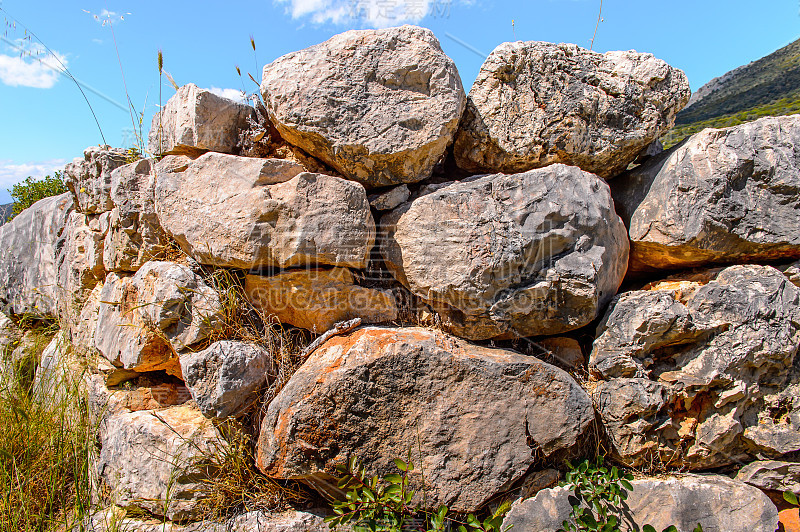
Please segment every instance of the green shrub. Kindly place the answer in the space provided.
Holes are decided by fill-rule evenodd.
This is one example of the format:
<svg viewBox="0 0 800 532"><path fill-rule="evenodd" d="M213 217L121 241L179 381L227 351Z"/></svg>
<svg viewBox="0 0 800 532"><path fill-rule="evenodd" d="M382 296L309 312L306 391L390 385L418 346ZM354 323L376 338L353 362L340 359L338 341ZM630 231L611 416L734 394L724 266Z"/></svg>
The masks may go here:
<svg viewBox="0 0 800 532"><path fill-rule="evenodd" d="M423 532L443 532L448 525L454 525L458 532L506 532L512 527L502 528L503 519L510 507L509 503L501 504L493 514L482 521L472 513L462 519L449 515L448 507L441 505L436 512L430 512L413 505L414 491L409 488L408 475L414 468L413 464L399 459L393 460L401 473L386 475L382 480L375 476L367 478L364 467L353 455L346 466L338 469L343 475L338 482L339 489L346 490L346 500L333 503L334 515L325 519L331 529L336 530L339 526L350 525L355 532L399 532L405 530L419 530Z"/></svg>
<svg viewBox="0 0 800 532"><path fill-rule="evenodd" d="M67 192L67 188L63 181L63 177L61 171L55 171L53 176L48 175L41 179L37 180L30 176L23 181L14 185L9 192L14 201L11 214L8 219L9 221L17 215L37 201L44 198L58 195Z"/></svg>

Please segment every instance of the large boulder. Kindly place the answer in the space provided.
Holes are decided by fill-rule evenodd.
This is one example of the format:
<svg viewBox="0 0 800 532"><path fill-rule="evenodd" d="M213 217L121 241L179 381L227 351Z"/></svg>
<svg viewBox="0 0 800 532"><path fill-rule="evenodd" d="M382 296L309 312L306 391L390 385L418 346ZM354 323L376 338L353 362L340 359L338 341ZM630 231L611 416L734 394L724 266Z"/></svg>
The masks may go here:
<svg viewBox="0 0 800 532"><path fill-rule="evenodd" d="M372 187L417 182L429 177L452 140L465 104L465 96L455 64L442 50L438 41L429 29L407 26L375 30L353 30L335 36L323 43L285 55L264 67L261 90L271 120L284 139L327 163L346 177Z"/></svg>
<svg viewBox="0 0 800 532"><path fill-rule="evenodd" d="M180 360L183 378L201 412L207 417L222 419L238 414L253 403L258 397L257 392L266 382L268 374L274 372L272 354L260 345L236 341L224 340L213 343L205 350L181 355Z"/></svg>
<svg viewBox="0 0 800 532"><path fill-rule="evenodd" d="M316 269L288 270L272 276L247 275L245 279L245 291L249 300L266 316L273 315L282 323L290 324L320 334L330 329L338 322L361 318L363 323L378 323L394 321L399 316L395 298L390 291L357 286L352 273L346 268L335 268L330 270Z"/></svg>
<svg viewBox="0 0 800 532"><path fill-rule="evenodd" d="M704 532L773 532L777 529L778 517L777 510L767 496L755 488L719 475L683 475L676 477L643 479L631 481L633 489L627 492L628 497L618 512L622 522L632 525L630 530L639 530L648 523L660 531L671 525L676 526L679 532L691 532L700 524ZM503 530L510 526L516 532L555 532L561 529L563 521L569 520L573 502L578 502L572 491L565 486L541 491L533 498L515 502L503 522Z"/></svg>
<svg viewBox="0 0 800 532"><path fill-rule="evenodd" d="M109 211L113 208L113 202L110 195L111 189L111 172L115 169L128 163L129 155L127 150L120 148L112 148L108 146L92 146L84 150L84 159L76 158L73 162L66 165L63 174L64 183L72 194L76 210L85 214L99 214Z"/></svg>
<svg viewBox="0 0 800 532"><path fill-rule="evenodd" d="M576 168L559 164L518 174L496 174L450 184L400 207L382 218L382 252L385 262L397 279L441 314L446 327L456 335L477 340L506 335L528 336L557 334L584 326L592 321L615 294L626 272L628 257L628 241L623 223L615 213L608 185L598 177Z"/></svg>
<svg viewBox="0 0 800 532"><path fill-rule="evenodd" d="M267 266L284 268L318 263L364 268L375 237L375 228L364 188L357 183L328 175L304 173L300 165L289 160L245 158L209 152L187 165L178 165L168 157L159 166L155 197L155 205L161 225L178 243L184 251L202 264L247 269Z"/></svg>
<svg viewBox="0 0 800 532"><path fill-rule="evenodd" d="M605 380L594 386L593 399L619 459L632 466L660 461L692 470L723 466L758 455L774 457L800 450L800 398L795 398L798 388L798 370L792 366L800 345L800 290L775 268L763 266L735 266L706 273L706 281L656 283L648 289L617 295L600 324L589 363L590 372Z"/></svg>
<svg viewBox="0 0 800 532"><path fill-rule="evenodd" d="M687 268L706 264L798 258L800 254L800 164L800 115L761 119L724 129L706 129L661 155L625 174L612 182L612 191L620 213L629 228L632 264L636 269L659 268Z"/></svg>
<svg viewBox="0 0 800 532"><path fill-rule="evenodd" d="M42 199L20 213L10 222L0 225L0 301L7 311L13 314L29 313L56 317L58 293L58 273L56 263L56 246L73 206L72 195L68 193Z"/></svg>
<svg viewBox="0 0 800 532"><path fill-rule="evenodd" d="M519 41L499 45L486 59L468 96L466 110L456 137L454 152L457 164L467 171L517 173L555 163L574 165L607 179L617 175L657 138L672 127L676 113L688 102L691 93L685 73L650 55L633 51L593 52L574 45Z"/></svg>
<svg viewBox="0 0 800 532"><path fill-rule="evenodd" d="M256 115L253 107L217 95L190 83L179 88L174 96L169 99L163 109L153 116L148 139L149 152L155 155L182 154L195 156L208 151L231 153L236 151L240 133L249 127L249 119L255 119Z"/></svg>
<svg viewBox="0 0 800 532"><path fill-rule="evenodd" d="M345 464L351 455L361 458L370 475L396 472L392 459L409 457L416 467L411 480L418 490L422 479L417 471L424 471L425 503L432 509L443 503L456 512L472 511L522 476L539 456L562 456L579 442L595 418L587 393L565 372L536 359L510 351L472 345L443 333L419 328L398 329L369 327L328 340L307 359L268 407L258 442L257 466L271 478L300 479L322 489L337 465Z"/></svg>
<svg viewBox="0 0 800 532"><path fill-rule="evenodd" d="M178 353L201 341L211 334L220 319L220 302L217 293L187 267L176 263L152 261L145 264L132 277L121 277L113 273L108 274L100 296L101 303L96 322L95 345L102 355L116 366L140 372L162 370L180 377L180 368L177 357Z"/></svg>
<svg viewBox="0 0 800 532"><path fill-rule="evenodd" d="M224 442L210 420L202 416L199 411L187 406L177 406L157 411L148 410L122 413L108 418L101 426L99 437L101 449L97 465L98 473L109 489L111 501L122 508L138 508L174 520L184 520L200 514L202 508L198 503L207 495L207 491L197 478L200 471L198 461L224 451Z"/></svg>
<svg viewBox="0 0 800 532"><path fill-rule="evenodd" d="M161 226L155 212L154 195L156 176L155 162L151 159L143 159L114 170L111 176L111 197L115 205L109 214L108 230L104 241L103 264L107 270L116 272L135 271L148 260L159 260L164 258L168 242L166 235Z"/></svg>

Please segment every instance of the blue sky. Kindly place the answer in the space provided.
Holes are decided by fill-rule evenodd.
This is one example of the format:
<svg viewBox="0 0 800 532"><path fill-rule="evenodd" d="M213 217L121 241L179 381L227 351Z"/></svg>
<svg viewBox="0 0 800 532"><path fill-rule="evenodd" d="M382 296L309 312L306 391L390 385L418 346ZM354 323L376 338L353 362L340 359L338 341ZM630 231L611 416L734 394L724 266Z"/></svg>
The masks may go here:
<svg viewBox="0 0 800 532"><path fill-rule="evenodd" d="M256 86L236 75L235 66L259 79L262 66L283 54L312 45L348 29L398 25L407 21L431 28L456 63L467 90L488 53L501 42L515 40L571 42L588 48L598 17L599 0L528 0L524 2L493 0L267 0L218 2L144 1L139 2L0 0L0 23L4 24L0 52L0 203L11 201L6 189L28 175L41 176L82 155L83 148L103 141L85 100L72 81L57 72L61 62L82 83L109 145L131 146L135 141L124 85L137 112L144 110L145 135L160 99L156 52L163 49L164 67L179 84L190 82L230 94L243 88L252 92ZM768 0L760 2L732 0L681 0L663 1L605 0L594 49L600 51L627 49L650 52L687 72L693 91L714 77L773 51L800 37L800 0ZM165 78L160 85L163 103L175 92ZM24 28L34 33L59 59L43 50ZM256 54L250 47L250 35L256 40Z"/></svg>

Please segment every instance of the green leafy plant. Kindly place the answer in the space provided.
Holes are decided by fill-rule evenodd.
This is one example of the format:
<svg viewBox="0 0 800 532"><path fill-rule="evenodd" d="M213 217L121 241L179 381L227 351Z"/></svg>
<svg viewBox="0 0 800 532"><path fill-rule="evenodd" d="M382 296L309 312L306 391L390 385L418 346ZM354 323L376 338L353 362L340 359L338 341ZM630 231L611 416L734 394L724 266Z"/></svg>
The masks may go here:
<svg viewBox="0 0 800 532"><path fill-rule="evenodd" d="M615 515L616 510L627 497L627 491L632 491L633 487L630 482L633 478L631 474L622 474L616 466L608 468L603 465L603 456L598 456L594 465L587 459L576 467L567 462L570 469L563 484L573 489L578 500L572 507L569 519L563 522L561 532L588 531L612 532L619 529L619 518Z"/></svg>
<svg viewBox="0 0 800 532"><path fill-rule="evenodd" d="M798 501L798 497L794 492L790 491L784 491L783 496L784 500L791 504L795 506L800 506L800 502Z"/></svg>
<svg viewBox="0 0 800 532"><path fill-rule="evenodd" d="M24 181L14 185L9 192L14 201L11 214L8 219L9 221L17 215L37 201L44 198L61 194L67 192L67 188L63 181L63 177L61 171L55 171L52 176L48 175L41 179L35 179L31 176L27 177Z"/></svg>
<svg viewBox="0 0 800 532"><path fill-rule="evenodd" d="M578 500L573 504L569 519L563 522L559 532L582 532L586 531L617 532L621 531L621 520L618 515L619 509L628 496L628 492L633 491L633 476L629 473L622 473L616 466L606 467L602 456L598 456L594 463L586 459L576 467L567 461L567 465L570 469L562 486L566 486L573 490ZM647 524L642 527L642 532L658 532L652 525ZM670 525L661 532L678 532L677 526ZM702 527L699 523L693 532L702 532Z"/></svg>
<svg viewBox="0 0 800 532"><path fill-rule="evenodd" d="M400 472L387 475L380 480L376 475L368 479L364 467L355 456L351 456L347 465L337 468L342 475L338 481L338 486L346 492L346 499L333 504L334 515L325 519L332 529L349 524L354 530L375 532L386 531L415 530L421 532L437 532L445 530L447 524L456 525L459 532L507 532L511 527L502 528L502 521L510 506L509 502L500 505L492 515L481 521L473 514L467 515L463 521L450 515L447 507L443 504L434 512L427 511L411 503L416 493L409 486L408 474L415 469L413 464L399 459L393 461Z"/></svg>

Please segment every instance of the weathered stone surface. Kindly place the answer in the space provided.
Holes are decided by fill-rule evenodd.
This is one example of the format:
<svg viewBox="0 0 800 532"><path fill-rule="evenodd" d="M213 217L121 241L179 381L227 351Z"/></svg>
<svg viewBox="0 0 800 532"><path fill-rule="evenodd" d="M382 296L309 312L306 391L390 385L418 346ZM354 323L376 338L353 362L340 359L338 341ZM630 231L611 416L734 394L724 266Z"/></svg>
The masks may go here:
<svg viewBox="0 0 800 532"><path fill-rule="evenodd" d="M615 212L607 184L596 176L561 164L518 174L496 174L446 186L401 207L382 218L382 255L397 279L441 314L447 330L469 339L486 339L505 334L522 336L553 335L581 327L591 322L616 292L627 269L628 243L623 224Z"/></svg>
<svg viewBox="0 0 800 532"><path fill-rule="evenodd" d="M800 173L800 116L786 116L759 120L725 129L706 129L679 145L612 182L612 191L620 213L628 226L632 245L632 268L684 268L707 264L800 257Z"/></svg>
<svg viewBox="0 0 800 532"><path fill-rule="evenodd" d="M62 324L69 332L73 347L78 353L87 354L95 350L95 335L97 324L97 320L101 303L101 296L103 288L103 282L98 282L89 294L75 319L66 324Z"/></svg>
<svg viewBox="0 0 800 532"><path fill-rule="evenodd" d="M375 237L375 230L364 188L357 183L321 174L303 173L299 164L286 160L244 158L210 153L202 156L187 166L172 165L171 171L159 170L156 191L156 208L161 225L180 245L185 252L202 264L247 269L262 266L290 267L316 263L357 267L364 267ZM171 164L168 157L162 163Z"/></svg>
<svg viewBox="0 0 800 532"><path fill-rule="evenodd" d="M157 411L140 411L120 414L109 417L101 427L100 436L101 450L97 465L98 473L110 489L110 498L116 505L127 508L136 507L144 509L156 515L163 515L173 520L189 519L200 510L198 503L206 494L202 485L198 483L192 461L204 455L221 451L224 442L209 419L204 418L198 410L185 406L177 406Z"/></svg>
<svg viewBox="0 0 800 532"><path fill-rule="evenodd" d="M800 261L784 266L780 268L781 270L794 285L800 286Z"/></svg>
<svg viewBox="0 0 800 532"><path fill-rule="evenodd" d="M750 463L739 470L736 479L757 487L763 490L771 490L783 492L788 491L800 494L800 463L763 460Z"/></svg>
<svg viewBox="0 0 800 532"><path fill-rule="evenodd" d="M305 270L290 270L271 276L247 275L245 279L245 291L250 301L266 315L274 315L282 323L287 323L320 334L331 328L335 323L361 317L363 323L378 323L395 321L398 314L395 298L390 291L357 286L351 272L346 268L335 268L331 270L313 269Z"/></svg>
<svg viewBox="0 0 800 532"><path fill-rule="evenodd" d="M239 139L239 133L248 128L248 118L255 118L255 110L250 106L216 95L191 83L183 86L168 101L162 110L154 115L148 139L149 152L157 155L180 154L197 155L206 151L234 153Z"/></svg>
<svg viewBox="0 0 800 532"><path fill-rule="evenodd" d="M116 272L135 271L149 260L159 260L164 258L167 244L167 237L160 224L155 211L154 196L156 176L155 165L153 159L143 159L112 171L111 179L111 197L115 205L110 214L108 231L104 241L103 262L107 270Z"/></svg>
<svg viewBox="0 0 800 532"><path fill-rule="evenodd" d="M66 165L63 174L64 183L72 194L76 210L86 214L99 214L109 211L113 208L113 202L110 195L111 189L111 172L115 169L126 164L129 157L128 153L125 149L106 146L92 146L84 150L84 160L77 158L71 163Z"/></svg>
<svg viewBox="0 0 800 532"><path fill-rule="evenodd" d="M726 465L758 455L777 457L800 449L800 370L792 366L800 344L800 290L774 268L763 266L734 266L708 274L705 284L696 281L693 290L677 280L655 284L656 289L623 293L614 299L598 330L589 365L590 371L607 380L594 388L593 399L620 460L632 466L657 461L694 470Z"/></svg>
<svg viewBox="0 0 800 532"><path fill-rule="evenodd" d="M378 194L370 195L369 198L370 206L377 211L385 211L392 210L408 200L410 196L410 191L407 185L404 184L393 188L388 191Z"/></svg>
<svg viewBox="0 0 800 532"><path fill-rule="evenodd" d="M467 171L517 173L555 163L563 163L579 167L607 179L618 175L652 142L673 126L675 114L688 102L691 93L688 81L683 72L648 54L641 54L634 51L592 52L571 44L519 42L500 44L486 59L468 96L466 110L457 134L454 149L457 164Z"/></svg>
<svg viewBox="0 0 800 532"><path fill-rule="evenodd" d="M101 294L101 304L98 315L95 336L95 345L105 358L117 366L142 372L165 369L170 374L181 376L176 353L182 351L207 337L215 326L219 318L220 304L217 294L187 267L174 263L153 261L146 263L133 277L120 277L113 273L108 275Z"/></svg>
<svg viewBox="0 0 800 532"><path fill-rule="evenodd" d="M325 42L284 56L264 67L261 91L271 119L284 139L327 163L346 177L373 187L417 182L428 177L452 140L465 104L465 95L455 64L442 51L438 41L429 29L407 26L375 30L353 30L335 36Z"/></svg>
<svg viewBox="0 0 800 532"><path fill-rule="evenodd" d="M13 314L29 313L56 316L58 291L58 273L56 265L56 245L72 209L72 197L69 192L60 195L46 198L38 201L18 215L11 221L0 226L0 301L7 311Z"/></svg>
<svg viewBox="0 0 800 532"><path fill-rule="evenodd" d="M525 473L537 452L549 457L572 448L591 424L594 416L588 396L568 374L536 359L509 351L475 346L440 332L418 328L399 329L370 327L330 339L309 357L269 406L260 435L257 463L271 477L301 479L318 487L326 481L336 464L344 464L351 453L361 457L370 474L394 472L393 458L407 456L409 444L417 471L424 470L428 506L437 507L441 502L457 512L472 511ZM412 481L418 484L421 478L415 473Z"/></svg>
<svg viewBox="0 0 800 532"><path fill-rule="evenodd" d="M322 512L313 510L309 512L290 510L280 513L273 513L261 511L252 511L231 518L223 522L205 521L183 525L161 520L127 517L124 508L113 507L94 513L73 529L73 532L193 532L330 532Z"/></svg>
<svg viewBox="0 0 800 532"><path fill-rule="evenodd" d="M204 350L180 356L181 367L184 380L200 410L207 417L223 419L235 415L258 399L256 393L266 382L268 373L274 373L272 357L269 351L259 345L235 341L222 340L214 343Z"/></svg>
<svg viewBox="0 0 800 532"><path fill-rule="evenodd" d="M664 479L645 479L632 481L633 490L628 492L628 498L621 510L624 522L636 524L637 530L648 523L660 531L674 524L680 532L691 532L700 523L704 532L773 532L777 529L778 516L777 510L767 496L755 488L719 475L683 475ZM503 528L513 525L514 532L556 532L569 517L574 494L566 486L540 491L534 498L515 502L503 523Z"/></svg>
<svg viewBox="0 0 800 532"><path fill-rule="evenodd" d="M8 349L13 347L22 335L22 332L8 316L0 312L0 353L4 353Z"/></svg>
<svg viewBox="0 0 800 532"><path fill-rule="evenodd" d="M576 339L565 337L554 337L552 338L547 338L537 341L535 345L545 353L549 357L548 360L553 360L564 366L571 368L582 368L586 361L580 345Z"/></svg>
<svg viewBox="0 0 800 532"><path fill-rule="evenodd" d="M159 410L167 407L181 405L192 399L191 393L185 385L175 382L147 382L146 377L138 377L133 385L127 385L123 387L106 383L109 369L100 367L99 372L93 371L88 371L84 377L85 386L87 393L87 402L91 413L99 420L104 422L109 418L119 414L147 410Z"/></svg>

